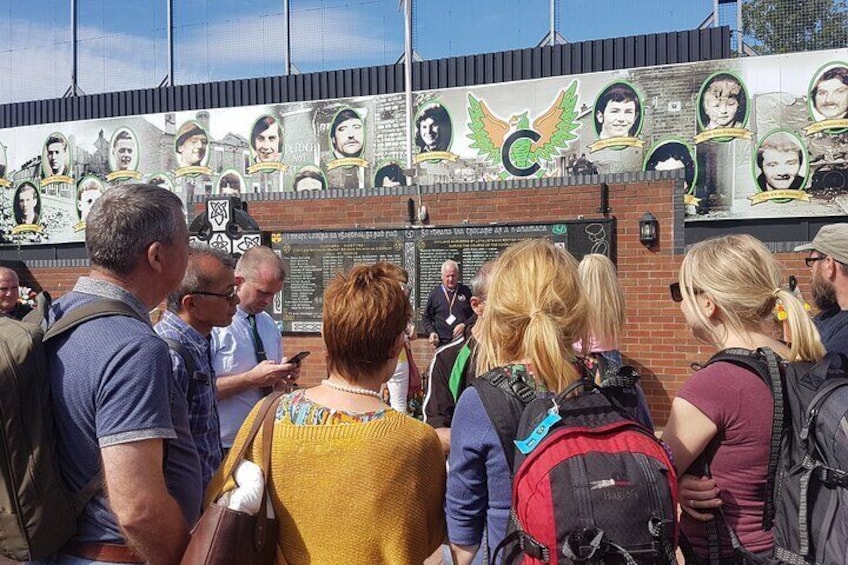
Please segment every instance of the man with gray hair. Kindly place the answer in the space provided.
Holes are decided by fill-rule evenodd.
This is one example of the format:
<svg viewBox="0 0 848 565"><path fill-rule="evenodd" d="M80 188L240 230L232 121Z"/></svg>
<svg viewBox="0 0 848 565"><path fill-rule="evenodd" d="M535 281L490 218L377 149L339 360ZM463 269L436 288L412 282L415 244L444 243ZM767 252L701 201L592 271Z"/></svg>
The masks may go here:
<svg viewBox="0 0 848 565"><path fill-rule="evenodd" d="M33 309L27 305L19 302L19 290L20 284L18 275L14 270L7 267L0 267L0 316L5 316L20 320Z"/></svg>
<svg viewBox="0 0 848 565"><path fill-rule="evenodd" d="M428 335L431 346L435 347L445 345L462 335L467 321L473 314L470 304L471 290L459 282L458 265L455 261L448 259L441 265L441 284L435 287L429 296L422 318L424 329Z"/></svg>
<svg viewBox="0 0 848 565"><path fill-rule="evenodd" d="M216 379L222 445L226 451L231 448L237 432L255 404L273 388L293 383L299 376L299 365L291 363L283 355L281 334L274 321L265 310L272 302L275 295L281 291L285 276L284 266L279 256L268 247L257 246L247 250L238 261L235 272L239 303L231 325L212 329L212 366Z"/></svg>
<svg viewBox="0 0 848 565"><path fill-rule="evenodd" d="M236 261L228 254L204 245L196 245L191 248L187 269L180 287L169 295L167 301L168 309L155 327L156 332L169 343L174 380L178 391L187 400L191 433L199 456L202 470L202 486L204 491L223 459L214 375L211 365L210 336L213 328L230 326L239 301L234 272Z"/></svg>
<svg viewBox="0 0 848 565"><path fill-rule="evenodd" d="M83 563L178 563L188 542L189 527L199 518L202 501L199 459L191 437L185 398L172 392L174 388L168 349L152 328L147 314L181 283L188 259L188 232L179 198L167 190L144 184L128 184L110 189L94 204L87 220L86 245L91 264L90 274L79 279L73 290L51 305L49 320L51 324L74 310L107 299L123 303L127 313L94 318L46 344L60 467L65 482L72 491L81 492L86 486L103 484L82 510L74 537L45 563L64 565Z"/></svg>
<svg viewBox="0 0 848 565"><path fill-rule="evenodd" d="M488 285L493 263L489 261L481 267L471 281L471 289L472 295L469 302L474 314L467 321L464 334L451 343L436 350L430 364L428 386L424 402L424 421L435 429L446 457L450 449L450 426L458 397L475 376L475 357L479 336L479 327L475 324L484 313Z"/></svg>

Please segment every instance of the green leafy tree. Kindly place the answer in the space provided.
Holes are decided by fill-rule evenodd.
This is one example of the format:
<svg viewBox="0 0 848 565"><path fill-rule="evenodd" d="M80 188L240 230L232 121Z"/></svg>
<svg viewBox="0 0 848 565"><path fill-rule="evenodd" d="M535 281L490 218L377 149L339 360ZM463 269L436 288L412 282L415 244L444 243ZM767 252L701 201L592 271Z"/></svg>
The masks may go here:
<svg viewBox="0 0 848 565"><path fill-rule="evenodd" d="M743 5L743 27L745 35L758 52L764 54L773 54L843 47L848 43L848 0L746 0Z"/></svg>

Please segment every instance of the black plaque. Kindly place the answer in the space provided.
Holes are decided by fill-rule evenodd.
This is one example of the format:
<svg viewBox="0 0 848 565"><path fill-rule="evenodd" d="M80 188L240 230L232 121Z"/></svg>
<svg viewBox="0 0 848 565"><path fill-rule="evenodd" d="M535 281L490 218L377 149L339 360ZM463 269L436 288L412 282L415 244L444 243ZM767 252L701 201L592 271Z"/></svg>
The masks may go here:
<svg viewBox="0 0 848 565"><path fill-rule="evenodd" d="M440 283L440 267L445 260L454 259L460 266L460 280L467 284L482 264L494 258L508 246L525 239L546 238L570 252L578 259L589 253L602 253L615 260L615 219L604 219L515 225L452 226L432 228L279 233L272 234L272 246L281 254L288 274L283 290L281 305L275 304L274 313L286 332L320 332L324 286L340 270L345 270L356 264L371 264L378 261L389 261L404 267L410 274L411 300L419 317L433 288Z"/></svg>

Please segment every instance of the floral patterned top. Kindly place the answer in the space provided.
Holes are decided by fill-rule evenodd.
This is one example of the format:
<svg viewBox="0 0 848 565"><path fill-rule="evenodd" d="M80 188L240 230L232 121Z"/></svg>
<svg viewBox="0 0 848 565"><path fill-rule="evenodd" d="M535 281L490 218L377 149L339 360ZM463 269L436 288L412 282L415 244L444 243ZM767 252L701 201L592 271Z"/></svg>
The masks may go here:
<svg viewBox="0 0 848 565"><path fill-rule="evenodd" d="M276 414L277 422L287 418L293 425L330 425L362 423L380 419L384 417L389 408L377 411L360 413L352 413L336 410L317 403L306 397L305 390L297 390L289 394L282 396Z"/></svg>

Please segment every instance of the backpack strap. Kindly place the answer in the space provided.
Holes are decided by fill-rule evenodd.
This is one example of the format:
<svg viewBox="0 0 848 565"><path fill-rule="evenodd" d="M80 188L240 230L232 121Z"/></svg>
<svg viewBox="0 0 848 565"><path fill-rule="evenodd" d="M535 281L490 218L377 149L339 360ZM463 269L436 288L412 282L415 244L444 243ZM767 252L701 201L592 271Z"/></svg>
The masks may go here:
<svg viewBox="0 0 848 565"><path fill-rule="evenodd" d="M455 402L458 400L461 386L464 379L464 372L472 353L472 351L467 338L456 358L451 370L449 381L449 388Z"/></svg>
<svg viewBox="0 0 848 565"><path fill-rule="evenodd" d="M44 341L54 338L88 321L102 317L119 315L134 318L150 325L149 319L144 318L130 306L122 301L111 299L99 299L74 309L69 312L61 318L48 329L44 337Z"/></svg>
<svg viewBox="0 0 848 565"><path fill-rule="evenodd" d="M773 415L766 484L764 495L764 509L762 523L763 530L768 531L773 527L776 510L774 496L780 456L780 446L785 425L784 402L784 393L780 368L781 360L775 352L768 348L760 348L755 351L738 348L730 348L717 353L708 361L708 365L720 361L730 362L753 372L769 385L773 398Z"/></svg>
<svg viewBox="0 0 848 565"><path fill-rule="evenodd" d="M535 392L526 382L523 377L524 371L508 371L502 368L490 371L473 380L471 383L477 390L484 408L496 431L505 455L511 475L514 473L515 449L513 441L516 437L519 423L523 410L535 397Z"/></svg>
<svg viewBox="0 0 848 565"><path fill-rule="evenodd" d="M129 305L121 301L112 299L99 299L74 309L61 318L47 330L42 341L44 342L68 332L88 321L102 317L120 315L137 319L149 325L149 319L145 319ZM74 495L74 504L79 514L98 491L102 489L105 479L102 467L97 472L80 491ZM36 298L37 305L33 311L46 320L51 301L49 294L43 292Z"/></svg>
<svg viewBox="0 0 848 565"><path fill-rule="evenodd" d="M193 356L185 346L180 342L171 338L162 338L168 346L170 350L177 354L182 360L188 373L190 380L197 371L197 368Z"/></svg>

